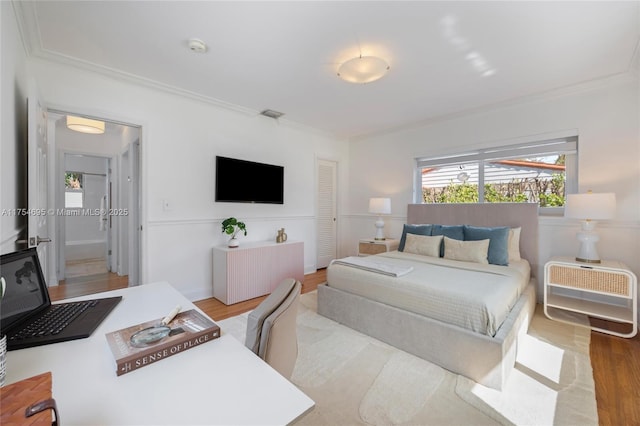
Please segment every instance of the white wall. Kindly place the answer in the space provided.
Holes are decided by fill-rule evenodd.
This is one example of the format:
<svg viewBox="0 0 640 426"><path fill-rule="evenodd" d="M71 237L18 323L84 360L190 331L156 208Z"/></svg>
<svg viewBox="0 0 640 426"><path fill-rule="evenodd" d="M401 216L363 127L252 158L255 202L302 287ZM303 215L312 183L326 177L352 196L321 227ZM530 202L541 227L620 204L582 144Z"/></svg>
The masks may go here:
<svg viewBox="0 0 640 426"><path fill-rule="evenodd" d="M246 221L249 235L241 240L250 241L275 239L277 229L285 227L290 240L303 240L305 248L305 272L315 271L315 158L330 158L346 164L348 150L346 142L315 131L257 115L225 109L210 103L55 63L36 59L30 59L43 99L57 110L83 112L90 115L141 126L143 234L142 261L143 282L167 280L189 298L195 300L212 295L212 246L226 243L226 237L221 234L220 222L230 215ZM216 154L285 166L285 205L214 203L214 160ZM169 202L169 210L163 209L163 200ZM346 172L340 179L346 181Z"/></svg>
<svg viewBox="0 0 640 426"><path fill-rule="evenodd" d="M539 97L530 101L431 123L426 123L402 130L365 138L351 143L349 167L350 172L348 213L345 218L350 233L343 238L342 255L355 253L357 239L371 236L374 231L374 217L366 213L368 198L374 196L389 196L392 200L392 216L386 220L387 235L399 237L406 217L406 204L413 201L413 170L415 158L469 150L475 147L498 146L536 135L542 136L567 130L576 130L579 135L579 190L583 192L590 189L596 192L615 192L617 199L617 216L615 220L600 223L598 227L601 238L598 247L601 257L623 261L633 270L636 275L640 275L640 168L639 81L636 69L636 74L614 78L606 84L600 84L561 95ZM575 255L579 246L574 234L580 228L577 222L558 217L540 217L539 262L542 266L552 255ZM537 276L543 277L540 268Z"/></svg>
<svg viewBox="0 0 640 426"><path fill-rule="evenodd" d="M10 214L15 208L27 208L26 164L27 116L26 117L27 76L26 58L18 31L12 6L10 2L2 1L0 5L0 49L2 56L0 72L0 166L1 170L0 185L0 210L5 211L0 217L0 253L12 252L18 248L15 244L15 240L20 237L20 232L26 228L26 218Z"/></svg>

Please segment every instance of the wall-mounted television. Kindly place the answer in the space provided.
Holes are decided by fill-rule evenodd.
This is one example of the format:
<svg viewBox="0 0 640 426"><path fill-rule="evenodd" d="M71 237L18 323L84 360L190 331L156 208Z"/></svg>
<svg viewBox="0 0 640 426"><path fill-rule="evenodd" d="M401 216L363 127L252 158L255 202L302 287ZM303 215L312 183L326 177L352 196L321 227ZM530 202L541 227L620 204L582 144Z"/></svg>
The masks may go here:
<svg viewBox="0 0 640 426"><path fill-rule="evenodd" d="M225 157L216 156L215 202L255 203L278 204L284 204L284 167L280 166Z"/></svg>

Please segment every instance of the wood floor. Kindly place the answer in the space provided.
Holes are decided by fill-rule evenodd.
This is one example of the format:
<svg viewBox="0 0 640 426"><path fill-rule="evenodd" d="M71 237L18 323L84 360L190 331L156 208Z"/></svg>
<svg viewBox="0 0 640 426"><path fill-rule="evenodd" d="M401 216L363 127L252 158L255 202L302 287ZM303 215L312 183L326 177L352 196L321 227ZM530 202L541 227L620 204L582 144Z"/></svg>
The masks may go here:
<svg viewBox="0 0 640 426"><path fill-rule="evenodd" d="M599 423L604 426L640 425L640 335L627 339L592 331L590 351L595 384ZM84 277L86 282L76 282L71 285L61 285L50 288L51 299L55 300L127 287L128 280L113 274L107 274L102 276ZM254 299L227 306L213 298L205 299L194 303L216 321L243 313L256 307L265 297ZM320 270L315 273L306 275L302 287L303 293L315 290L318 285L326 281L326 270Z"/></svg>

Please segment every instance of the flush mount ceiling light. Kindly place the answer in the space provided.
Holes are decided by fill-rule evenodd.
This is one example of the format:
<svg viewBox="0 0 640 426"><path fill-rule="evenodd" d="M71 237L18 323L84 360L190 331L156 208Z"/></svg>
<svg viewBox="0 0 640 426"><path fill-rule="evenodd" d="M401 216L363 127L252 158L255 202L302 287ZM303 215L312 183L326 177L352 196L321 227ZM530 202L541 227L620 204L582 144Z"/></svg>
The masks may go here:
<svg viewBox="0 0 640 426"><path fill-rule="evenodd" d="M373 56L359 56L342 63L338 69L337 75L344 80L348 82L364 84L375 81L381 78L386 74L390 67L383 59Z"/></svg>
<svg viewBox="0 0 640 426"><path fill-rule="evenodd" d="M72 116L68 115L66 118L66 124L69 129L79 132L93 134L103 134L105 131L105 122L97 120L90 119L82 117Z"/></svg>

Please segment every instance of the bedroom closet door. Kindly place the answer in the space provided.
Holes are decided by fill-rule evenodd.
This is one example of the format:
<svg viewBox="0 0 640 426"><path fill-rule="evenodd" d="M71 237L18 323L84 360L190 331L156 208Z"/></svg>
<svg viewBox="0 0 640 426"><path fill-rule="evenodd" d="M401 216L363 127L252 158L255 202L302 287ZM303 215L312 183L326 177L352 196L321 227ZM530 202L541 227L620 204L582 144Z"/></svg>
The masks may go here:
<svg viewBox="0 0 640 426"><path fill-rule="evenodd" d="M337 248L336 191L337 162L325 160L318 160L316 173L317 189L317 257L316 268L326 268L331 261L336 258Z"/></svg>

